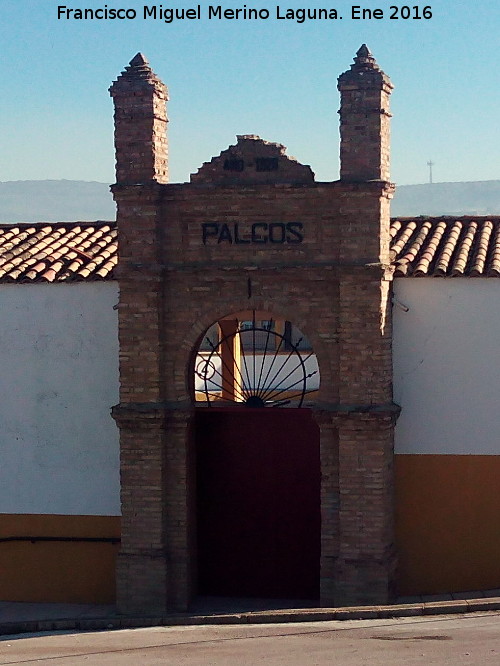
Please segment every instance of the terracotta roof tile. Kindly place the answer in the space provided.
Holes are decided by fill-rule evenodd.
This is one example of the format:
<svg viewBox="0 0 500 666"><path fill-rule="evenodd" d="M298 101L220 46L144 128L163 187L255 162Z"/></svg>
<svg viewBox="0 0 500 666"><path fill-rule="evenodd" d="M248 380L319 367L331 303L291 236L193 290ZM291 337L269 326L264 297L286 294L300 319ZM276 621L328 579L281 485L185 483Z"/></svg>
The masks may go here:
<svg viewBox="0 0 500 666"><path fill-rule="evenodd" d="M500 216L478 217L462 216L464 217L427 217L394 219L391 223L391 260L395 267L395 277L500 277Z"/></svg>
<svg viewBox="0 0 500 666"><path fill-rule="evenodd" d="M118 262L116 223L99 221L90 223L18 224L0 225L0 282L49 282L94 281L114 279L114 268ZM395 267L395 277L500 277L500 217L434 217L398 218L391 221L391 258Z"/></svg>
<svg viewBox="0 0 500 666"><path fill-rule="evenodd" d="M48 224L44 223L30 224L0 225L0 282L66 282L83 280L87 281L113 279L113 269L117 262L117 235L115 222L98 222L88 223L60 223Z"/></svg>

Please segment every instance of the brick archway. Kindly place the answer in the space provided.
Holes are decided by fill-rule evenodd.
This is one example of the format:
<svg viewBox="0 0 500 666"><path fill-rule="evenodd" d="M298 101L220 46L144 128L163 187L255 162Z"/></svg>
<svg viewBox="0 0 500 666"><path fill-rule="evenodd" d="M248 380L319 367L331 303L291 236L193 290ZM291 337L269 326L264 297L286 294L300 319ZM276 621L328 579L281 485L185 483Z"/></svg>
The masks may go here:
<svg viewBox="0 0 500 666"><path fill-rule="evenodd" d="M319 430L304 399L316 397L319 381L316 357L307 338L291 322L276 319L270 312L247 310L228 316L209 327L197 351L194 432L196 460L196 492L197 590L200 595L274 598L319 599L320 545L320 477Z"/></svg>
<svg viewBox="0 0 500 666"><path fill-rule="evenodd" d="M321 389L312 408L320 429L321 519L320 599L324 606L388 601L394 572L392 467L394 422L398 409L393 403L390 316L389 202L394 188L388 180L390 82L364 44L350 69L339 78L341 97L341 180L328 183L317 183L310 168L287 155L284 146L246 134L199 169L188 184L167 183L166 88L139 53L110 89L115 103L115 138L118 181L112 188L116 202L120 249L120 403L113 411L120 429L122 496L122 540L117 572L118 606L124 613L160 613L187 608L196 588L195 452L192 348L213 313L233 312L239 307L282 312L310 335L321 362Z"/></svg>

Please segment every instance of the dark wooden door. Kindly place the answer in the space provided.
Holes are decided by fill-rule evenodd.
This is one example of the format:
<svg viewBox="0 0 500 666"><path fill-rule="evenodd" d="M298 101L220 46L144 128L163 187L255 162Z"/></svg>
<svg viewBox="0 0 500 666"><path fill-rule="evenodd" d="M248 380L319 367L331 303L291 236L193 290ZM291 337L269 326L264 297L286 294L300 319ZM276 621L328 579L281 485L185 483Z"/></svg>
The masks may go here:
<svg viewBox="0 0 500 666"><path fill-rule="evenodd" d="M205 595L276 598L316 599L319 595L320 521L320 483L319 430L308 409L239 408L201 409L197 411L196 434L197 453L198 557L199 593Z"/></svg>

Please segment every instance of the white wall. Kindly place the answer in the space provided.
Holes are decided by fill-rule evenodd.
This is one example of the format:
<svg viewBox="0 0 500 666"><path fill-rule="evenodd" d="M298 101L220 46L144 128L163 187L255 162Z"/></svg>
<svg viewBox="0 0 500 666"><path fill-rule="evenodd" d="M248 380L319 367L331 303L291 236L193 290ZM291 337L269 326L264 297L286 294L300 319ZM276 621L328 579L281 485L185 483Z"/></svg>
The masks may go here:
<svg viewBox="0 0 500 666"><path fill-rule="evenodd" d="M118 402L118 363L117 312L112 309L119 299L116 282L71 284L0 285L0 513L37 513L97 515L119 515L119 451L118 430L110 415L110 407ZM396 427L396 453L500 455L500 280L456 278L451 279L413 278L395 280L395 298L410 308L408 313L394 306L394 396L402 411Z"/></svg>
<svg viewBox="0 0 500 666"><path fill-rule="evenodd" d="M98 515L119 515L119 431L110 415L110 407L118 402L118 361L117 312L112 309L118 300L118 286L113 281L69 284L0 285L0 513L36 513Z"/></svg>
<svg viewBox="0 0 500 666"><path fill-rule="evenodd" d="M408 278L395 280L394 290L395 298L410 308L407 314L394 305L394 400L403 407L396 428L396 452L419 454L481 454L500 455L500 280L475 278Z"/></svg>

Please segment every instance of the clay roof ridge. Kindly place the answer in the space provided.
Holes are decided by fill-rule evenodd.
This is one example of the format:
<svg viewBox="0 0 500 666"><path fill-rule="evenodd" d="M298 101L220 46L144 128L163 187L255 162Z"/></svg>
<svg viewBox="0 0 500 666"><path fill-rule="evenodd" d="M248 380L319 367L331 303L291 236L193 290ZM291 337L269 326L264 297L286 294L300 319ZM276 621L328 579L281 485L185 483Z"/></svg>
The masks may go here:
<svg viewBox="0 0 500 666"><path fill-rule="evenodd" d="M23 264L30 265L40 260L37 257L25 252L21 255L18 255L14 257L9 261L2 266L2 269L7 272Z"/></svg>
<svg viewBox="0 0 500 666"><path fill-rule="evenodd" d="M490 251L490 257L488 263L488 269L487 274L495 277L500 275L500 225L498 222L494 227L494 231L492 235L492 239Z"/></svg>
<svg viewBox="0 0 500 666"><path fill-rule="evenodd" d="M33 234L32 236L24 235L23 242L19 246L12 248L13 252L2 253L2 259L7 261L11 260L17 263L24 258L28 256L32 256L37 257L41 254L50 246L53 241L53 239L42 231L38 234ZM60 238L63 232L62 230L58 230L57 233L56 238Z"/></svg>
<svg viewBox="0 0 500 666"><path fill-rule="evenodd" d="M414 232L417 227L416 222L411 221L406 225L404 227L398 219L394 227L396 230L396 224L399 225L394 237L394 242L391 247L391 251L393 259L400 254L405 252L411 241Z"/></svg>
<svg viewBox="0 0 500 666"><path fill-rule="evenodd" d="M436 258L443 239L445 235L446 227L445 223L440 221L430 230L428 242L426 244L422 249L421 253L413 274L417 277L432 275Z"/></svg>
<svg viewBox="0 0 500 666"><path fill-rule="evenodd" d="M432 228L432 224L427 220L420 228L416 227L415 232L415 236L411 238L405 250L405 254L403 255L398 263L404 263L408 264L408 271L413 272L413 264L418 257L424 245L428 235Z"/></svg>
<svg viewBox="0 0 500 666"><path fill-rule="evenodd" d="M395 277L411 276L422 277L500 277L500 216L465 216L444 216L398 217L391 220L391 259L395 267Z"/></svg>
<svg viewBox="0 0 500 666"><path fill-rule="evenodd" d="M64 221L48 222L41 220L36 222L24 222L0 223L0 229L1 231L17 229L21 230L32 229L36 229L42 227L50 227L55 229L63 227L68 228L74 228L79 226L84 227L92 226L93 227L100 227L108 226L111 228L116 228L116 220L70 221Z"/></svg>
<svg viewBox="0 0 500 666"><path fill-rule="evenodd" d="M19 255L26 251L26 246L30 244L28 239L30 238L28 231L24 232L26 233L21 234L21 244L14 244L12 248L7 251L7 254L12 254L12 257Z"/></svg>
<svg viewBox="0 0 500 666"><path fill-rule="evenodd" d="M446 276L449 267L453 262L455 256L458 243L462 230L463 225L461 221L457 221L451 225L447 225L447 231L444 242L440 253L436 258L434 269L434 275L437 277L442 277Z"/></svg>
<svg viewBox="0 0 500 666"><path fill-rule="evenodd" d="M109 263L117 253L116 224L105 221L95 223L51 224L41 223L21 226L16 224L3 229L0 238L0 280L7 282L43 282L66 281L72 279L91 279L101 280L107 277L112 277L111 271L116 262ZM88 267L83 276L78 274L84 267ZM107 265L97 275L97 269Z"/></svg>
<svg viewBox="0 0 500 666"><path fill-rule="evenodd" d="M490 247L490 240L493 230L493 223L490 221L485 221L485 223L480 227L476 236L476 241L471 262L471 266L470 273L471 277L480 277L484 275L488 260L488 256Z"/></svg>
<svg viewBox="0 0 500 666"><path fill-rule="evenodd" d="M465 225L460 238L457 244L457 249L454 260L452 264L451 273L452 276L461 276L465 274L470 256L477 228L477 223L473 222L469 222L469 224Z"/></svg>

